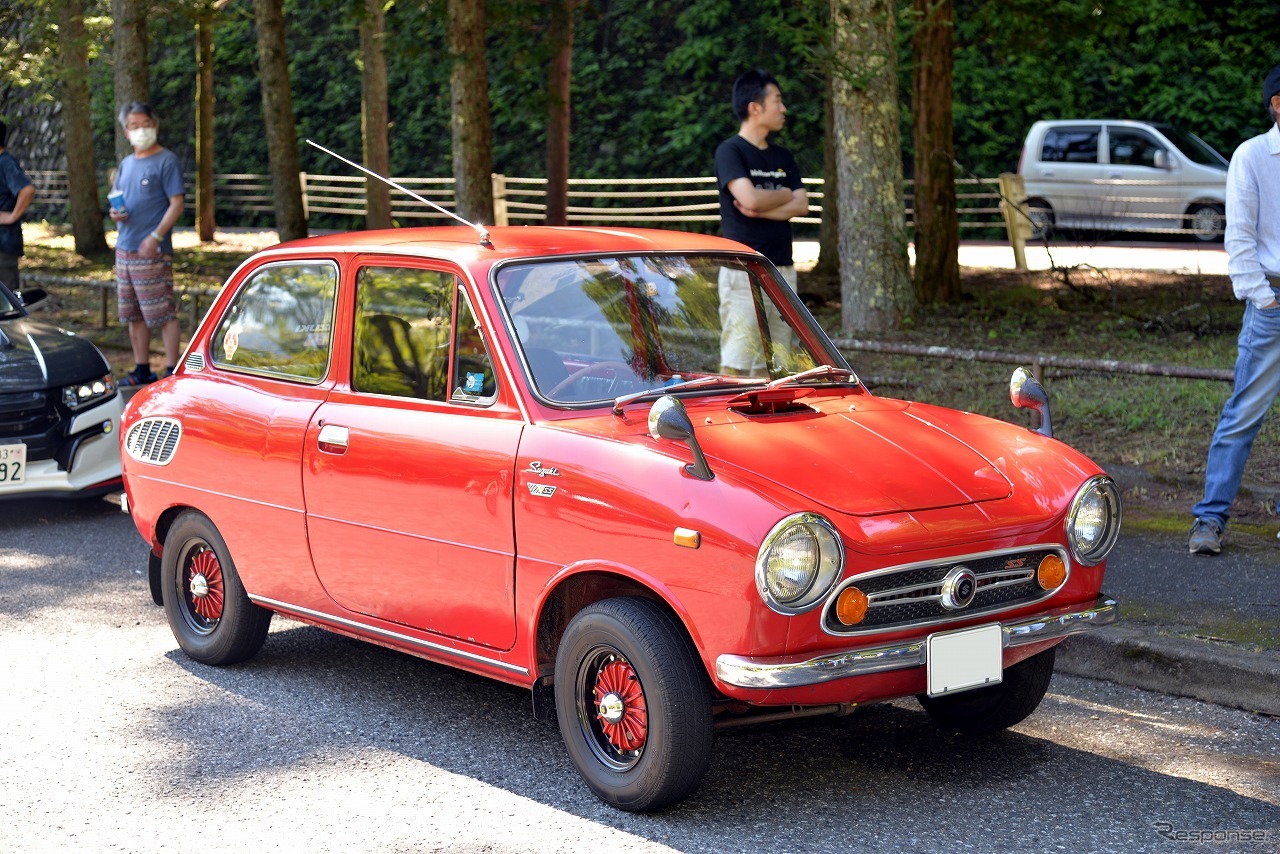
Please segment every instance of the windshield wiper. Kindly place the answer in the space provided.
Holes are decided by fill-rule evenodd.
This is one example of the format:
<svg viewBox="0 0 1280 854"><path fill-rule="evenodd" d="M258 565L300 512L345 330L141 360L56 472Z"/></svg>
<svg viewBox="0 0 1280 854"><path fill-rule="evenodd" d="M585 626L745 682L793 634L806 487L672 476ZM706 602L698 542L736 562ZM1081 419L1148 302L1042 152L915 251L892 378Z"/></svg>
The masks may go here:
<svg viewBox="0 0 1280 854"><path fill-rule="evenodd" d="M625 405L650 396L658 397L673 391L682 390L703 386L717 384L724 384L734 386L742 385L745 381L752 384L759 384L761 380L754 378L728 377L716 375L707 376L657 387L617 397L614 401L613 410L614 415L621 415Z"/></svg>
<svg viewBox="0 0 1280 854"><path fill-rule="evenodd" d="M839 368L829 365L821 365L804 371L774 380L768 383L766 388L771 389L821 376L834 378L839 377L852 380L857 383L856 375L851 369Z"/></svg>

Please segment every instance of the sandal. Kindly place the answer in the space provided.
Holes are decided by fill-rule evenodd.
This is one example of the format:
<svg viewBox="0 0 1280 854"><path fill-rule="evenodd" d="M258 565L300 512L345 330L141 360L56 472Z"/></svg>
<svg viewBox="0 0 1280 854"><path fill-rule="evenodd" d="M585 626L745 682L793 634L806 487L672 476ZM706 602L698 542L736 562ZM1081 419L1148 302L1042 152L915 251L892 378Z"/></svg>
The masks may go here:
<svg viewBox="0 0 1280 854"><path fill-rule="evenodd" d="M154 371L145 375L140 375L135 372L130 372L123 377L117 384L121 386L140 386L156 382L158 378Z"/></svg>

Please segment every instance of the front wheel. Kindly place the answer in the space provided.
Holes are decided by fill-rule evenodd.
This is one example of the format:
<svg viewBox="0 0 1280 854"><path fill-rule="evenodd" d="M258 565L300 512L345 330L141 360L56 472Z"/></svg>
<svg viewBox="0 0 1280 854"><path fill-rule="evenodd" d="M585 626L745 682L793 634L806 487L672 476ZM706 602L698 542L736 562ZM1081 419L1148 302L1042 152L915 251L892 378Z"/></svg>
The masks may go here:
<svg viewBox="0 0 1280 854"><path fill-rule="evenodd" d="M1047 201L1040 199L1029 199L1025 205L1027 215L1031 222L1032 239L1041 240L1049 239L1053 235L1056 219L1052 206Z"/></svg>
<svg viewBox="0 0 1280 854"><path fill-rule="evenodd" d="M562 637L555 668L555 697L560 729L570 758L592 791L604 802L627 811L653 811L684 799L697 789L709 766L712 740L711 704L708 681L691 643L676 618L652 600L630 597L606 600L587 607L572 620Z"/></svg>
<svg viewBox="0 0 1280 854"><path fill-rule="evenodd" d="M1215 204L1199 204L1191 207L1188 211L1185 226L1197 241L1206 242L1213 242L1222 238L1225 226L1225 211L1223 207Z"/></svg>
<svg viewBox="0 0 1280 854"><path fill-rule="evenodd" d="M239 578L224 541L211 521L199 513L187 512L176 521L165 540L160 573L161 597L171 629L183 651L192 659L209 665L225 665L249 659L257 653L265 641L273 613L254 604L249 599Z"/></svg>
<svg viewBox="0 0 1280 854"><path fill-rule="evenodd" d="M936 724L944 730L968 734L991 733L1014 726L1030 715L1038 706L1047 690L1053 673L1056 648L1050 648L1004 670L1002 682L998 685L930 698L922 693L917 699Z"/></svg>

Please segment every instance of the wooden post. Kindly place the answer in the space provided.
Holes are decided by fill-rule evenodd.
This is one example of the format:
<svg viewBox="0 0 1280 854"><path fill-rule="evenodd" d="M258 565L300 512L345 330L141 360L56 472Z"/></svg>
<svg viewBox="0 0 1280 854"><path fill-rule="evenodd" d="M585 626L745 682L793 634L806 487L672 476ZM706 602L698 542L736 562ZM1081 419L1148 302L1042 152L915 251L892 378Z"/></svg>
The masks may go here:
<svg viewBox="0 0 1280 854"><path fill-rule="evenodd" d="M1002 172L999 176L1000 210L1005 223L1009 240L1014 252L1016 270L1026 271L1025 246L1032 233L1032 224L1025 206L1026 195L1023 177L1019 174Z"/></svg>
<svg viewBox="0 0 1280 854"><path fill-rule="evenodd" d="M307 181L307 172L299 172L303 213L303 218L305 222L309 222L310 217L309 206L309 201Z"/></svg>
<svg viewBox="0 0 1280 854"><path fill-rule="evenodd" d="M495 226L506 226L510 224L506 198L506 180L505 175L497 173L491 174Z"/></svg>

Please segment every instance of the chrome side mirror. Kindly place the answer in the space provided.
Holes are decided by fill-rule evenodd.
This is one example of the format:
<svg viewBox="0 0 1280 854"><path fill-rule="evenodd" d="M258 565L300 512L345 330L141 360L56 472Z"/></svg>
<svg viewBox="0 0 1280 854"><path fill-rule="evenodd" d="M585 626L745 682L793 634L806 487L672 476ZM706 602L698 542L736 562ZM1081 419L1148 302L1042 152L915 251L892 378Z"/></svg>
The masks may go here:
<svg viewBox="0 0 1280 854"><path fill-rule="evenodd" d="M1048 393L1027 367L1019 367L1013 373L1010 383L1010 399L1015 408L1026 408L1037 412L1040 417L1040 426L1034 431L1052 438L1052 432Z"/></svg>
<svg viewBox="0 0 1280 854"><path fill-rule="evenodd" d="M1168 153L1163 149L1159 149L1154 152L1153 161L1154 168L1164 170L1170 169L1170 163Z"/></svg>
<svg viewBox="0 0 1280 854"><path fill-rule="evenodd" d="M692 423L682 402L672 396L668 395L660 398L651 407L648 417L648 427L650 435L656 439L664 439L686 443L692 450L694 461L683 468L693 478L706 481L712 480L714 476L709 467L695 435Z"/></svg>

